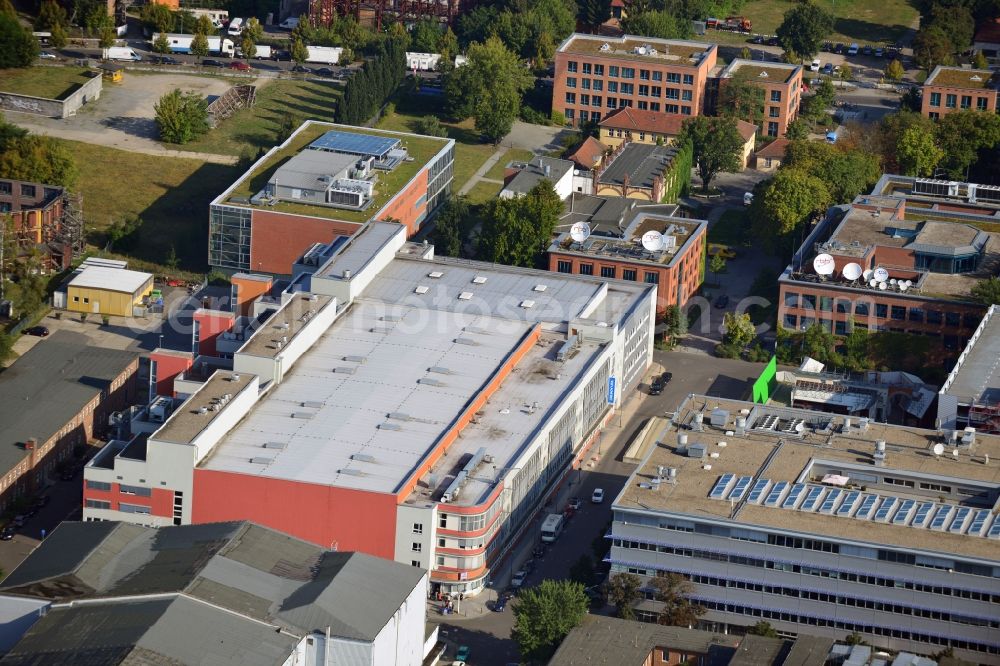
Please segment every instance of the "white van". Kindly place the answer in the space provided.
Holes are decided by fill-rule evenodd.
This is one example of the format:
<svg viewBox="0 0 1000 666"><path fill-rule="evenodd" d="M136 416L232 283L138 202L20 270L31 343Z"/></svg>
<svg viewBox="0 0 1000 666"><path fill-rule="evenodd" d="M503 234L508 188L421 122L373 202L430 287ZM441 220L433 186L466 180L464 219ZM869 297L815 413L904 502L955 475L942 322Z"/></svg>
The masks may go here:
<svg viewBox="0 0 1000 666"><path fill-rule="evenodd" d="M851 43L848 49L847 55L852 56L856 56L859 51L859 47L857 43Z"/></svg>
<svg viewBox="0 0 1000 666"><path fill-rule="evenodd" d="M136 53L131 47L111 47L104 50L103 55L104 59L109 60L132 61L137 62L142 60L141 56Z"/></svg>
<svg viewBox="0 0 1000 666"><path fill-rule="evenodd" d="M238 36L242 33L244 25L244 20L239 17L232 19L228 27L228 34L234 36Z"/></svg>
<svg viewBox="0 0 1000 666"><path fill-rule="evenodd" d="M283 29L289 30L293 30L298 26L299 22L299 17L291 17L286 19L280 23L279 27Z"/></svg>
<svg viewBox="0 0 1000 666"><path fill-rule="evenodd" d="M565 520L563 514L548 514L541 527L541 541L547 543L551 543L557 540L561 533Z"/></svg>

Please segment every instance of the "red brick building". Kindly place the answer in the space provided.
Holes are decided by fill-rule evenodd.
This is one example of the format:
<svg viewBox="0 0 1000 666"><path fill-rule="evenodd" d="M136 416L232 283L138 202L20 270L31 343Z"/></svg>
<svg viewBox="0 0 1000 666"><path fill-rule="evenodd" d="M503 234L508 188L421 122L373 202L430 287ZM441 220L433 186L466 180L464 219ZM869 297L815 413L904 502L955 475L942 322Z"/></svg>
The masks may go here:
<svg viewBox="0 0 1000 666"><path fill-rule="evenodd" d="M23 251L28 251L33 248L40 250L48 269L62 271L72 264L72 248L62 241L65 194L63 187L0 178L0 216L9 214L12 219L14 232Z"/></svg>
<svg viewBox="0 0 1000 666"><path fill-rule="evenodd" d="M246 173L210 204L209 237L209 265L232 272L286 273L303 251L314 243L328 243L338 237L353 235L368 220L394 221L406 226L411 235L418 231L423 221L444 201L451 189L455 140L339 125L311 120L304 123L285 141L255 163Z"/></svg>
<svg viewBox="0 0 1000 666"><path fill-rule="evenodd" d="M1000 89L1000 78L991 70L979 70L956 67L937 66L924 82L922 95L921 112L925 116L936 119L951 112L968 109L993 112L998 111L998 89Z"/></svg>
<svg viewBox="0 0 1000 666"><path fill-rule="evenodd" d="M706 81L717 60L717 45L690 41L668 40L629 35L618 38L584 34L572 34L560 45L556 53L552 109L564 113L568 124L575 126L591 121L597 121L618 108L629 107L671 115L692 116L704 113Z"/></svg>
<svg viewBox="0 0 1000 666"><path fill-rule="evenodd" d="M780 279L779 325L787 329L802 331L817 323L837 335L845 335L855 328L904 333L935 338L945 356L959 351L976 329L986 309L971 296L971 289L980 281L996 274L1000 266L1000 235L976 226L977 217L984 221L992 220L998 208L983 204L960 203L957 188L954 197L929 193L939 181L924 181L898 176L884 176L871 195L860 195L843 213L830 217L806 241ZM825 255L818 262L832 267L832 274L819 276L814 265L817 255Z"/></svg>
<svg viewBox="0 0 1000 666"><path fill-rule="evenodd" d="M561 233L548 249L549 270L564 273L576 274L657 285L657 312L662 313L671 305L684 306L700 287L703 280L707 222L675 217L661 212L671 206L631 207L623 217L624 237L598 231L582 243L574 242L568 233ZM651 231L660 232L667 239L664 249L650 252L642 246L643 235ZM597 223L591 228L600 228ZM585 221L581 216L577 221Z"/></svg>
<svg viewBox="0 0 1000 666"><path fill-rule="evenodd" d="M51 479L57 464L70 459L75 447L86 444L106 429L110 414L132 404L137 396L138 355L131 352L94 347L86 336L60 330L40 342L0 375L0 481L0 511L7 509L13 500L33 494Z"/></svg>
<svg viewBox="0 0 1000 666"><path fill-rule="evenodd" d="M720 90L733 78L742 78L764 89L764 111L761 130L764 135L774 137L784 136L790 123L798 117L801 100L803 69L801 65L782 63L763 63L749 60L735 59L721 73L719 82Z"/></svg>

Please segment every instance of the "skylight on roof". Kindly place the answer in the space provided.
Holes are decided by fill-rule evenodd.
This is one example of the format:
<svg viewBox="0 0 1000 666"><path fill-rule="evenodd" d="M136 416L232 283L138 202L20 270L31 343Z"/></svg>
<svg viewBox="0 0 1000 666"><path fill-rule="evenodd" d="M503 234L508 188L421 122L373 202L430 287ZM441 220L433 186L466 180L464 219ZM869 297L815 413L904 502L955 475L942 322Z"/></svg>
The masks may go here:
<svg viewBox="0 0 1000 666"><path fill-rule="evenodd" d="M537 284L533 289L533 291L538 292L542 292L546 291L547 287L547 285L543 284Z"/></svg>
<svg viewBox="0 0 1000 666"><path fill-rule="evenodd" d="M429 273L428 272L428 277L432 278L433 279L438 279L442 277L443 277L444 273L440 271L433 271Z"/></svg>
<svg viewBox="0 0 1000 666"><path fill-rule="evenodd" d="M520 302L520 307L526 309L532 308L535 304L535 301L531 300L524 300Z"/></svg>
<svg viewBox="0 0 1000 666"><path fill-rule="evenodd" d="M488 278L484 276L475 276L473 279L473 283L478 284L484 284L487 282Z"/></svg>
<svg viewBox="0 0 1000 666"><path fill-rule="evenodd" d="M417 294L424 294L428 292L428 286L419 285L415 288L414 292Z"/></svg>
<svg viewBox="0 0 1000 666"><path fill-rule="evenodd" d="M461 300L470 300L473 296L473 292L466 291L459 293L458 298Z"/></svg>

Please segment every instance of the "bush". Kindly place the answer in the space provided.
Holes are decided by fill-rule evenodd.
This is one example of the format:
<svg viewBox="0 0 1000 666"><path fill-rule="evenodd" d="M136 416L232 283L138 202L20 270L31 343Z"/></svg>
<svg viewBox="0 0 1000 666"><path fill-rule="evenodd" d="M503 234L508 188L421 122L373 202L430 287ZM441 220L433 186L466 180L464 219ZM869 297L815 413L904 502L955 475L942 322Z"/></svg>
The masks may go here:
<svg viewBox="0 0 1000 666"><path fill-rule="evenodd" d="M21 26L15 15L0 13L0 68L17 68L30 66L38 55L39 51L38 42L32 34L31 30Z"/></svg>
<svg viewBox="0 0 1000 666"><path fill-rule="evenodd" d="M556 110L552 110L550 117L552 124L559 126L566 125L566 119L563 112Z"/></svg>
<svg viewBox="0 0 1000 666"><path fill-rule="evenodd" d="M741 350L737 345L723 343L716 346L715 350L715 354L717 357L731 359L736 359L740 358Z"/></svg>
<svg viewBox="0 0 1000 666"><path fill-rule="evenodd" d="M541 125L551 125L551 120L545 114L527 105L522 105L520 112L520 118L525 122Z"/></svg>

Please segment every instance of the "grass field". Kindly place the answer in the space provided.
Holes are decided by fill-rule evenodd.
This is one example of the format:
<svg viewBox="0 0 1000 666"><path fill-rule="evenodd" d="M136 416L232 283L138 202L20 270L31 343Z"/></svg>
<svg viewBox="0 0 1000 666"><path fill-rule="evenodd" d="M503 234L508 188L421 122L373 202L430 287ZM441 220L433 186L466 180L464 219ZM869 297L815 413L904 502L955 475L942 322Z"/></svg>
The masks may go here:
<svg viewBox="0 0 1000 666"><path fill-rule="evenodd" d="M471 203L478 204L483 203L491 199L496 198L501 188L498 184L486 182L479 182L466 194Z"/></svg>
<svg viewBox="0 0 1000 666"><path fill-rule="evenodd" d="M469 119L459 123L441 122L446 127L449 137L455 139L456 145L452 191L457 193L463 186L495 151L494 146L480 142L479 137L473 126L473 121ZM441 98L437 96L416 94L409 92L404 92L395 98L396 110L379 121L378 128L410 132L414 131L414 123L417 119L427 115L441 115Z"/></svg>
<svg viewBox="0 0 1000 666"><path fill-rule="evenodd" d="M103 231L127 215L138 215L144 223L121 249L128 254L144 261L163 264L172 244L182 268L203 273L207 267L207 237L208 203L231 183L239 172L237 167L214 164L192 159L169 158L125 151L72 141L63 141L73 153L79 167L80 175L77 189L83 197L83 207L89 241L103 247Z"/></svg>
<svg viewBox="0 0 1000 666"><path fill-rule="evenodd" d="M87 75L90 70L82 68L64 67L32 67L20 69L0 69L0 91L56 100L63 99L93 77Z"/></svg>
<svg viewBox="0 0 1000 666"><path fill-rule="evenodd" d="M835 15L835 31L828 39L835 42L884 43L898 41L916 20L919 14L908 0L882 0L878 3L867 0L819 0L818 5ZM773 35L783 19L784 13L798 4L793 0L749 0L740 12L752 20L754 33ZM716 39L718 31L706 32L706 39L728 43L737 36L744 42L747 36L730 34L730 37Z"/></svg>
<svg viewBox="0 0 1000 666"><path fill-rule="evenodd" d="M526 162L532 159L534 155L531 151L520 149L511 149L506 152L498 161L494 166L489 169L485 175L486 177L501 180L503 179L505 166L512 161L517 161Z"/></svg>
<svg viewBox="0 0 1000 666"><path fill-rule="evenodd" d="M269 149L276 144L278 133L286 116L291 119L291 127L296 127L308 119L332 121L337 102L342 94L341 86L330 82L317 81L273 80L258 88L256 105L251 109L243 109L221 123L218 127L194 142L184 145L182 149L188 151L234 155L254 155L261 149Z"/></svg>

